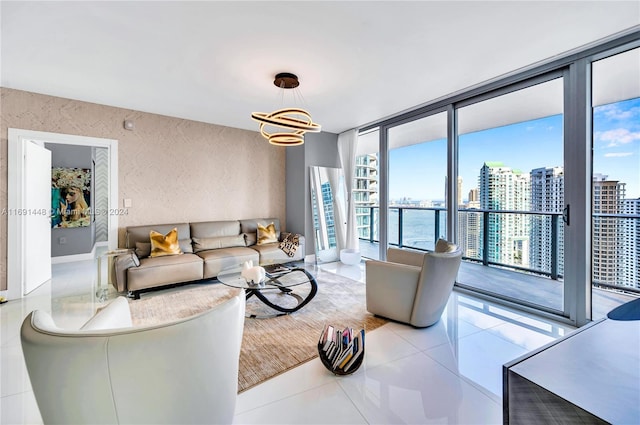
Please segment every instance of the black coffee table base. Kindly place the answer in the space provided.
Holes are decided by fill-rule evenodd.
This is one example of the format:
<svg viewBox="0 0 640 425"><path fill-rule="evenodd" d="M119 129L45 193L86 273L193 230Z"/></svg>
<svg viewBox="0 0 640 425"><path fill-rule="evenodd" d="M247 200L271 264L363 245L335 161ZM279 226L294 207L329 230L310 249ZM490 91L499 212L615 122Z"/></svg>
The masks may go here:
<svg viewBox="0 0 640 425"><path fill-rule="evenodd" d="M277 278L273 278L268 284L267 286L258 288L249 288L245 289L247 300L253 296L255 296L267 306L279 312L277 314L266 316L260 316L253 314L246 315L249 318L262 318L286 315L298 311L313 299L317 292L317 283L314 277L304 269L300 268L296 268L291 271L301 271L305 273L309 279L309 284L311 285L311 289L308 295L304 298L294 293L292 288L280 286ZM264 289L279 289L281 292L298 300L298 304L293 307L286 307L278 305L270 301L262 292Z"/></svg>

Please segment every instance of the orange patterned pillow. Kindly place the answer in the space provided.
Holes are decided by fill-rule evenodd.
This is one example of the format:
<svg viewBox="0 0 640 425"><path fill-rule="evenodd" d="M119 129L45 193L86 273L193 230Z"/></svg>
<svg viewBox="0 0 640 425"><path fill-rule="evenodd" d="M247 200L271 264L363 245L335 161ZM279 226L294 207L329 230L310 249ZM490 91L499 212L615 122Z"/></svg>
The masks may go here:
<svg viewBox="0 0 640 425"><path fill-rule="evenodd" d="M178 235L177 228L175 228L165 235L155 231L151 230L150 235L151 248L150 257L158 257L162 256L182 254L178 240Z"/></svg>

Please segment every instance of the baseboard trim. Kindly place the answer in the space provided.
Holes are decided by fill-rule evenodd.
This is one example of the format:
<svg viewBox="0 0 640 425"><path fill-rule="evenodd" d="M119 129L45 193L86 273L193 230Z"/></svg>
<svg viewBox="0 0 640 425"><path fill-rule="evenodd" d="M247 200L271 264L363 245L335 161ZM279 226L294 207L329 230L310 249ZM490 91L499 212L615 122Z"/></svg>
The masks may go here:
<svg viewBox="0 0 640 425"><path fill-rule="evenodd" d="M91 252L79 254L63 256L51 257L51 264L58 264L71 262L91 260L95 259L96 246L101 243L96 243Z"/></svg>

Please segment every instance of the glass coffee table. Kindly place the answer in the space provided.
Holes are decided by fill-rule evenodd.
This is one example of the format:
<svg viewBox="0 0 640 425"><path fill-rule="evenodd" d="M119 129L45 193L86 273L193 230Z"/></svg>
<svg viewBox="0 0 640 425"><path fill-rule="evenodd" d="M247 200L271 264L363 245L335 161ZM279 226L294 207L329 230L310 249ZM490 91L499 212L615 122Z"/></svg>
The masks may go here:
<svg viewBox="0 0 640 425"><path fill-rule="evenodd" d="M270 308L277 311L279 313L268 315L247 314L247 317L254 318L262 318L285 315L299 310L311 301L317 293L317 283L314 277L307 269L295 267L279 273L268 273L264 281L258 284L246 281L241 275L241 270L238 268L223 271L218 274L217 279L223 284L231 287L240 288L245 290L247 300L254 296ZM309 285L308 292L304 295L299 295L291 288L302 285ZM286 301L294 300L295 304L290 306L290 302L279 302L285 299L281 297L286 297Z"/></svg>

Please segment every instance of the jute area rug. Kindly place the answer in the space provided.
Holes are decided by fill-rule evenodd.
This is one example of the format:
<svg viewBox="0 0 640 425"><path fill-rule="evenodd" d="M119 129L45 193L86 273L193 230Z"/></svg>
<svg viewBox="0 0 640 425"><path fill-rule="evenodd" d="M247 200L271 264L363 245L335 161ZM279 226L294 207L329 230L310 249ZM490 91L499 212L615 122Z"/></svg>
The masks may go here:
<svg viewBox="0 0 640 425"><path fill-rule="evenodd" d="M318 356L317 342L324 325L329 324L339 328L349 327L371 331L387 322L367 312L365 306L365 284L327 271L319 271L315 273L318 286L318 293L309 303L297 312L287 315L262 319L246 318L245 323L239 365L239 393ZM131 313L134 325L151 325L190 316L206 310L227 298L233 289L219 283L187 285L167 292L144 296L139 300L130 300ZM253 296L246 304L247 313L265 315L275 313ZM268 293L269 298L281 304L297 302L291 297L276 290ZM296 293L305 296L309 285L303 285L293 288Z"/></svg>

